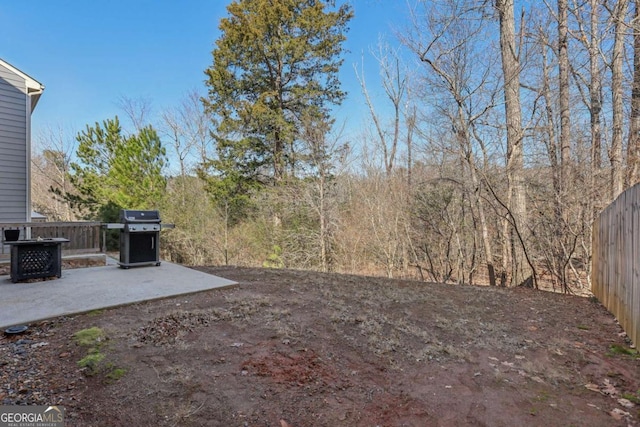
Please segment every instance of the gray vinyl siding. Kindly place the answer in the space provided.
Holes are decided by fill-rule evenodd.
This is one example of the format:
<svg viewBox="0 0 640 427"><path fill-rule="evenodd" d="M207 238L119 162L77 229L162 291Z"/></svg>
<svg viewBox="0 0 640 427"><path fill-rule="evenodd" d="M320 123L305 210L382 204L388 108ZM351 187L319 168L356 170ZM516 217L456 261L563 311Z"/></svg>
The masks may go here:
<svg viewBox="0 0 640 427"><path fill-rule="evenodd" d="M28 206L28 164L27 141L30 118L28 114L28 103L25 80L11 71L0 65L0 222L22 222L27 220Z"/></svg>

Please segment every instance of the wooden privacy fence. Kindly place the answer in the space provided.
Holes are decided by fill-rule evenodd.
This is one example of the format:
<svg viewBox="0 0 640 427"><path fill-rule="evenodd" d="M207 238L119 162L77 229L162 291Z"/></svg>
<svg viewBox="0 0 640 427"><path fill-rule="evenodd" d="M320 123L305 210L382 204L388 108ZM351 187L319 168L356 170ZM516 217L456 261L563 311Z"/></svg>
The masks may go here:
<svg viewBox="0 0 640 427"><path fill-rule="evenodd" d="M63 237L71 241L62 245L63 254L71 255L97 253L101 252L100 238L101 234L101 222L29 222L27 223L0 223L0 240L4 239L4 229L20 229L20 239L31 238L48 238ZM8 258L10 253L9 245L0 244L0 258Z"/></svg>
<svg viewBox="0 0 640 427"><path fill-rule="evenodd" d="M600 214L593 224L592 267L592 292L617 319L627 334L635 345L640 345L640 183L623 193Z"/></svg>

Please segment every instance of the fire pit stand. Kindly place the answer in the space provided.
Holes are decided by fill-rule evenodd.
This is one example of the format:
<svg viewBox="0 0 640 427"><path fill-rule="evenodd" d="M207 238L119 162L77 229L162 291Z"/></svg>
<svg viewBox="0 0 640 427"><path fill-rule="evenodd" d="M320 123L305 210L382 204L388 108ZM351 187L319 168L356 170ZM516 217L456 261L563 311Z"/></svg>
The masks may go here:
<svg viewBox="0 0 640 427"><path fill-rule="evenodd" d="M11 265L10 269L11 279L13 283L20 281L31 279L54 277L60 278L62 268L61 251L61 244L70 241L65 238L49 238L45 239L35 239L12 241L6 242L11 248Z"/></svg>

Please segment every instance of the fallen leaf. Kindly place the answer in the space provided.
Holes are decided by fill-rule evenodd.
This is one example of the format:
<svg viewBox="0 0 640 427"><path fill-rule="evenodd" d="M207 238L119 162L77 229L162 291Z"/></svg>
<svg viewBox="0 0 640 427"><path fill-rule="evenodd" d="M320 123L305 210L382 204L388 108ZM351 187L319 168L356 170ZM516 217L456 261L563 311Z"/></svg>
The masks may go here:
<svg viewBox="0 0 640 427"><path fill-rule="evenodd" d="M589 390L597 392L600 392L600 389L598 385L591 383L589 383L585 385L585 389L586 388Z"/></svg>
<svg viewBox="0 0 640 427"><path fill-rule="evenodd" d="M635 405L634 403L629 400L624 398L620 398L619 400L618 398L618 403L622 406L629 409L634 407Z"/></svg>
<svg viewBox="0 0 640 427"><path fill-rule="evenodd" d="M626 417L631 417L631 414L618 408L614 408L609 414L616 420L621 420Z"/></svg>
<svg viewBox="0 0 640 427"><path fill-rule="evenodd" d="M622 415L617 411L616 410L617 408L610 412L610 416L614 418L616 420L621 420L623 419L623 415Z"/></svg>
<svg viewBox="0 0 640 427"><path fill-rule="evenodd" d="M50 345L49 344L48 342L38 342L40 343L35 343L31 345L32 348L36 348L46 346Z"/></svg>
<svg viewBox="0 0 640 427"><path fill-rule="evenodd" d="M292 427L291 425L284 420L281 419L280 421L281 427Z"/></svg>
<svg viewBox="0 0 640 427"><path fill-rule="evenodd" d="M601 393L608 395L613 396L618 394L618 392L614 385L610 383L609 379L605 379L604 382L605 386L601 389Z"/></svg>

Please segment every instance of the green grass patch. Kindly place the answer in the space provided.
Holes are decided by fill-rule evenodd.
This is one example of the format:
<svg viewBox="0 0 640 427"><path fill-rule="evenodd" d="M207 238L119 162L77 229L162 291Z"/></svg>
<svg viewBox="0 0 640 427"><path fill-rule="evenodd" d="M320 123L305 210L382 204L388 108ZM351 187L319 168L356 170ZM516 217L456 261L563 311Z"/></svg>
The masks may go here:
<svg viewBox="0 0 640 427"><path fill-rule="evenodd" d="M577 328L581 330L589 330L591 329L587 326L583 325L578 325Z"/></svg>
<svg viewBox="0 0 640 427"><path fill-rule="evenodd" d="M640 405L640 390L638 390L635 394L633 393L622 393L621 397L626 399L638 405L639 403Z"/></svg>
<svg viewBox="0 0 640 427"><path fill-rule="evenodd" d="M105 375L105 379L109 382L117 381L126 373L125 369L116 367L113 363L105 361L106 357L100 350L103 345L107 340L107 336L103 330L97 327L80 330L73 334L73 340L79 346L87 348L86 354L81 360L77 361L77 365L84 370L85 375L92 376L99 374Z"/></svg>
<svg viewBox="0 0 640 427"><path fill-rule="evenodd" d="M123 377L126 373L126 369L122 368L113 368L106 376L107 379L111 382L117 381L118 380Z"/></svg>
<svg viewBox="0 0 640 427"><path fill-rule="evenodd" d="M608 355L611 356L619 355L628 356L635 358L639 358L640 356L637 349L633 349L622 345L614 344L609 347Z"/></svg>
<svg viewBox="0 0 640 427"><path fill-rule="evenodd" d="M103 309L95 309L97 310L93 310L87 313L88 316L92 317L97 316L103 314L105 310Z"/></svg>
<svg viewBox="0 0 640 427"><path fill-rule="evenodd" d="M97 327L93 327L88 329L80 330L73 334L73 338L76 343L77 344L84 347L98 347L100 343L104 341L105 337L104 331Z"/></svg>
<svg viewBox="0 0 640 427"><path fill-rule="evenodd" d="M100 366L105 357L105 355L101 353L97 352L93 352L81 359L77 363L80 368L85 368L88 375L93 375L97 374L101 370Z"/></svg>

